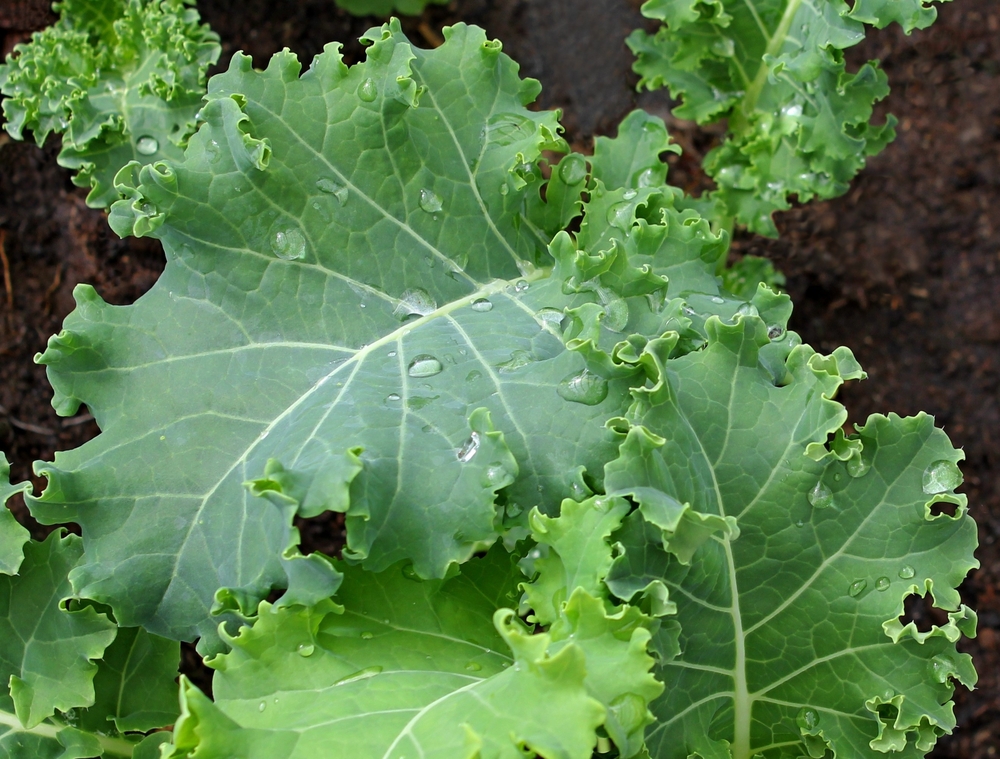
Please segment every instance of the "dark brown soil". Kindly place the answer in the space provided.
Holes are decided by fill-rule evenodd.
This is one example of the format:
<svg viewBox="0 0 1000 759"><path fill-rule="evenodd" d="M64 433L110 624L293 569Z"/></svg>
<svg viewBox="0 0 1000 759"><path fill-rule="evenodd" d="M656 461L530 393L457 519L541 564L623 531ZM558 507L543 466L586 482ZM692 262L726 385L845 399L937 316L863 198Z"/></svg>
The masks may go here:
<svg viewBox="0 0 1000 759"><path fill-rule="evenodd" d="M849 345L869 372L869 381L847 388L842 396L856 422L873 412L932 412L966 454L966 490L980 530L982 568L963 585L964 601L980 611L980 637L961 646L974 656L980 673L979 690L957 694L958 730L934 751L935 758L983 759L996 756L1000 742L1000 558L995 540L1000 533L1000 110L1000 9L994 0L960 0L943 6L936 26L907 38L894 29L874 33L848 56L853 63L880 57L894 88L885 108L900 117L899 139L869 165L846 197L789 211L779 221L781 241L739 236L734 254L767 255L785 272L796 307L793 325L817 349ZM0 248L4 253L5 282L0 291L0 446L12 461L14 478L28 477L30 462L82 443L98 431L85 415L61 421L49 407L50 392L42 370L30 361L72 308L72 286L88 281L111 303L130 303L154 282L164 263L156 243L117 239L56 164L54 140L44 150L0 138ZM666 118L669 104L663 93L636 97L624 36L639 24L638 0L458 0L403 23L412 39L423 45L436 45L443 24L461 20L484 26L522 66L523 73L543 81L542 107L562 107L571 143L586 150L595 134L606 134L636 103ZM335 9L329 0L201 0L200 11L224 39L223 61L242 48L261 66L272 52L287 46L307 61L330 40L343 41L349 61L363 54L355 38L378 19L355 19ZM714 136L672 120L672 132L687 152L673 163L673 182L694 191L706 185L697 164ZM0 47L5 52L29 31L47 23L46 0L7 0L0 8ZM305 536L310 545L321 546L333 537L315 532ZM17 515L30 522L19 503Z"/></svg>

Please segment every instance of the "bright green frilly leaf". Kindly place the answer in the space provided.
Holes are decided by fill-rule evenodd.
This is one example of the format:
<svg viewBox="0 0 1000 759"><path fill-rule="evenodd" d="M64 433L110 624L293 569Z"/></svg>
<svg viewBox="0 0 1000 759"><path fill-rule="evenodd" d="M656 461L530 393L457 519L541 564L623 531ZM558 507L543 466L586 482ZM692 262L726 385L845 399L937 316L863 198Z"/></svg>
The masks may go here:
<svg viewBox="0 0 1000 759"><path fill-rule="evenodd" d="M78 171L72 181L91 190L86 202L93 207L106 207L119 198L113 182L115 174L132 160L145 164L166 159L181 159L184 142L193 129L205 89L206 69L217 60L221 50L217 36L201 23L189 0L66 0L55 5L61 16L57 24L33 35L30 43L18 45L0 68L0 88L4 95L5 129L18 140L29 130L40 146L52 131L64 135L59 164Z"/></svg>
<svg viewBox="0 0 1000 759"><path fill-rule="evenodd" d="M878 757L887 749L918 757L956 725L950 701L954 679L971 687L976 678L970 658L954 649L959 636L974 634L975 615L959 603L956 587L975 566L976 530L963 497L952 492L961 480L956 464L961 457L929 417L874 416L850 438L838 431L847 413L831 398L843 380L862 375L846 348L824 357L797 343L792 332L770 338L762 320L749 316L729 325L711 320L706 350L661 363L660 383L638 395L621 458L607 467L608 491L632 494L641 505L617 535L623 552L612 568L607 584L624 599L662 585L676 604L681 654L657 670L667 689L653 708L659 722L647 731L647 744L653 757L752 757L821 756L828 748L839 755ZM936 606L950 612L948 623L925 633L899 621L905 597L914 594L932 596ZM689 514L719 520L717 532L676 548L677 524ZM939 514L935 503L955 510Z"/></svg>

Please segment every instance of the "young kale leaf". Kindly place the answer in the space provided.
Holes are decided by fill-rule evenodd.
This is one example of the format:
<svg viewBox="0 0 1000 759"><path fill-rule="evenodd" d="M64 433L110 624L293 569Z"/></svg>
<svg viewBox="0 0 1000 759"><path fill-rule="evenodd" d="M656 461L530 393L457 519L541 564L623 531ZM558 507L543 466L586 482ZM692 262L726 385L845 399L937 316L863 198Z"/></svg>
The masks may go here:
<svg viewBox="0 0 1000 759"><path fill-rule="evenodd" d="M878 153L895 137L893 116L883 126L872 123L873 104L889 93L886 77L874 60L852 74L846 67L843 50L863 40L865 22L881 28L895 21L907 32L930 25L937 17L928 0L855 2L852 7L842 0L711 0L647 0L642 9L645 16L664 22L654 36L637 29L627 42L638 57L635 68L646 88L670 87L671 95L683 102L673 113L702 124L727 118L729 131L726 141L706 155L705 168L719 186L712 196L722 219L734 219L760 235L777 236L771 214L790 207L789 196L796 195L801 203L816 197L827 199L843 194L868 157Z"/></svg>
<svg viewBox="0 0 1000 759"><path fill-rule="evenodd" d="M30 130L40 146L52 132L63 134L63 146L58 158L60 165L78 171L73 180L77 185L91 188L86 202L93 207L106 207L119 198L113 179L121 168L133 160L143 163L181 158L186 139L193 129L204 92L206 71L219 57L218 37L202 24L196 11L186 7L194 0L66 0L54 6L61 16L58 23L33 35L31 43L19 45L0 69L0 90L4 95L5 129L17 140Z"/></svg>

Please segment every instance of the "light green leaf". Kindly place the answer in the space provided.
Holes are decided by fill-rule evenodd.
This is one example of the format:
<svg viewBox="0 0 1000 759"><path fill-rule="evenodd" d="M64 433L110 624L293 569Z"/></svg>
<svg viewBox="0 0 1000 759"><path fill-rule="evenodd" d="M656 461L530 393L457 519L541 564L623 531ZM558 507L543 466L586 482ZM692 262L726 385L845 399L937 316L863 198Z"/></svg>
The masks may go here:
<svg viewBox="0 0 1000 759"><path fill-rule="evenodd" d="M162 742L170 733L157 733L140 742L135 739L86 732L68 725L62 720L48 719L30 729L24 728L14 714L0 707L0 756L4 759L93 759L97 757L133 759L159 759L159 752L149 753L150 749Z"/></svg>
<svg viewBox="0 0 1000 759"><path fill-rule="evenodd" d="M176 678L180 656L179 644L150 634L140 628L121 628L99 662L97 672L94 678L95 704L85 710L79 710L75 725L92 732L108 732L114 728L121 732L141 732L173 724L178 715Z"/></svg>
<svg viewBox="0 0 1000 759"><path fill-rule="evenodd" d="M119 170L132 160L142 163L181 158L183 144L193 128L205 89L205 74L221 53L217 35L200 22L190 0L67 0L54 4L61 17L55 25L33 35L31 43L18 45L0 68L0 90L4 95L5 129L16 139L22 139L25 131L31 131L40 146L51 132L63 133L63 147L58 160L61 165L78 171L73 182L92 189L86 201L93 207L106 207L119 198L112 181Z"/></svg>
<svg viewBox="0 0 1000 759"><path fill-rule="evenodd" d="M859 21L870 24L880 29L894 22L898 23L907 35L914 29L923 29L929 27L937 19L937 10L930 2L947 2L951 0L856 0L849 16Z"/></svg>
<svg viewBox="0 0 1000 759"><path fill-rule="evenodd" d="M0 453L0 574L12 575L17 572L23 558L23 547L30 537L27 529L20 525L5 504L14 494L30 490L31 484L27 482L16 485L10 484L10 466L4 454Z"/></svg>
<svg viewBox="0 0 1000 759"><path fill-rule="evenodd" d="M56 530L42 543L30 542L25 545L25 559L16 577L0 576L0 681L10 689L10 696L0 691L0 708L7 710L12 705L21 723L28 728L33 728L57 710L63 711L92 704L94 700L93 678L98 666L94 662L115 637L115 625L91 607L66 609L63 604L72 594L67 574L80 559L83 549L80 538Z"/></svg>
<svg viewBox="0 0 1000 759"><path fill-rule="evenodd" d="M387 16L391 13L396 12L406 15L420 15L428 4L446 4L448 0L335 0L337 6L355 15L362 16L366 15Z"/></svg>
<svg viewBox="0 0 1000 759"><path fill-rule="evenodd" d="M273 759L333 754L366 757L440 756L520 759L525 749L548 757L589 759L605 709L586 694L584 653L580 645L568 640L554 647L549 634L530 634L504 605L516 597L520 574L512 558L499 546L483 558L466 562L460 575L448 581L417 581L408 567L395 566L377 575L349 567L339 597L343 610L328 602L315 607L277 610L263 604L256 624L232 641L233 652L213 658L215 705L190 686L184 689L184 714L176 729L172 757ZM604 636L603 645L629 648L609 630L597 636L593 627L604 614L600 607L582 607L577 629L587 639Z"/></svg>
<svg viewBox="0 0 1000 759"><path fill-rule="evenodd" d="M129 197L113 206L110 220L121 231L161 238L169 263L159 282L133 307L111 307L88 288L77 288L78 307L42 356L62 415L85 402L104 430L97 439L38 468L50 484L30 508L40 521L80 523L88 556L71 578L78 594L111 605L120 624L217 647L217 624L249 618L272 588L289 588L283 603L309 605L335 592L340 575L321 555L299 556L293 519L331 509L347 513L347 556L374 571L408 558L422 577L440 577L509 530L525 530L530 508L552 509L562 498L585 493L584 470L596 485L617 444L604 422L625 412L634 365L611 356L617 344L642 347L629 337L685 328L694 346L706 313L735 312L741 301L722 298L712 270L725 240L692 212L672 208L673 195L648 187L595 193L586 229L575 243L565 232L552 242L526 219L525 199L541 181L537 163L543 150L563 148L554 115L524 108L538 91L479 29L456 26L438 50L418 50L391 25L368 33L368 61L348 69L331 46L302 77L292 55L279 53L265 72L253 71L248 58L236 56L229 72L212 80L202 128L191 140L184 162L123 170L119 185ZM702 304L696 321L682 315L680 296Z"/></svg>
<svg viewBox="0 0 1000 759"><path fill-rule="evenodd" d="M888 94L886 78L874 61L853 74L846 69L842 50L862 41L865 22L883 26L896 19L907 29L931 23L934 13L921 1L857 3L853 10L844 0L716 0L706 3L689 0L651 0L643 6L643 13L666 24L653 36L637 29L628 41L638 58L634 68L642 76L640 87L669 87L673 96L683 101L674 114L703 123L729 118L730 137L706 157L705 168L720 187L712 197L721 204L721 212L758 233L777 236L771 214L789 208L792 194L803 202L815 197L826 199L842 194L855 174L864 166L866 157L879 152L894 136L892 117L881 127L871 123L873 104Z"/></svg>
<svg viewBox="0 0 1000 759"><path fill-rule="evenodd" d="M631 519L618 536L624 552L610 572L609 586L625 599L657 582L666 586L677 605L681 655L657 671L668 688L653 708L659 723L647 730L647 744L653 757L751 757L820 756L829 748L838 756L876 757L889 748L906 756L922 756L940 735L954 728L951 677L971 686L976 680L969 656L957 653L954 644L961 634L974 634L975 614L960 605L956 587L975 566L976 527L966 513L965 497L952 492L961 480L955 463L962 457L925 415L907 419L875 416L849 440L839 434L831 451L825 441L847 418L842 406L829 399L843 380L861 374L846 348L824 358L786 335L779 341L786 373L777 377L764 352L775 349L761 320L749 316L730 326L711 320L706 350L663 363L661 384L638 396L621 459L608 466L609 491L634 493L644 515L665 500L704 515L733 521L735 530L708 538L684 563L663 550L665 529L643 530ZM926 634L898 622L906 595L931 593L937 606L952 612L947 624ZM934 503L955 504L955 516L934 514Z"/></svg>

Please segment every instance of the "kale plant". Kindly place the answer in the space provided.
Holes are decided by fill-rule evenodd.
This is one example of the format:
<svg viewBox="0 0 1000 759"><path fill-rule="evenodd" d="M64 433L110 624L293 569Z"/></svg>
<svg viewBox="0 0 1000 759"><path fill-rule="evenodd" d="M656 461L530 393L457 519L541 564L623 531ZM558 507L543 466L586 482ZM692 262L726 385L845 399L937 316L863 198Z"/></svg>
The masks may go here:
<svg viewBox="0 0 1000 759"><path fill-rule="evenodd" d="M6 510L0 520L0 670L10 690L0 695L0 749L9 756L303 759L324 755L362 757L674 757L921 756L954 727L953 683L975 684L971 659L954 646L976 623L955 590L975 562L976 530L959 487L961 455L928 416L875 415L851 430L835 393L865 375L847 347L820 355L787 326L792 303L753 274L716 273L730 236L667 182L662 153L673 150L663 121L637 110L587 156L567 151L556 112L529 110L540 89L479 28L455 25L437 50L415 49L395 21L366 33L367 60L348 68L333 43L304 72L293 53L279 52L262 72L240 53L212 80L182 154L129 162L116 174L109 222L117 234L159 238L168 262L160 280L132 306L111 306L85 284L75 290L77 307L42 354L60 415L86 405L103 430L93 441L35 466L49 483L40 495L4 479L3 500L22 490L34 518L47 525L78 524L81 538L58 531L36 543ZM329 512L343 514L347 541L339 557L301 551L298 524ZM177 641L195 641L214 675L211 698L182 676L177 700ZM901 618L908 596L928 597L949 619L925 632Z"/></svg>
<svg viewBox="0 0 1000 759"><path fill-rule="evenodd" d="M654 35L636 29L627 42L638 57L634 68L641 78L640 86L652 89L665 86L680 103L673 113L701 124L727 119L728 138L705 157L704 168L719 187L710 197L724 226L732 228L734 221L764 235L777 236L772 212L790 208L789 196L795 195L800 202L841 196L869 156L879 153L894 137L896 120L890 115L884 124L872 123L873 105L889 93L887 77L874 60L854 72L848 71L843 51L863 40L865 23L881 29L896 21L907 33L930 26L937 17L930 0L820 0L645 0L643 14L664 23Z"/></svg>

